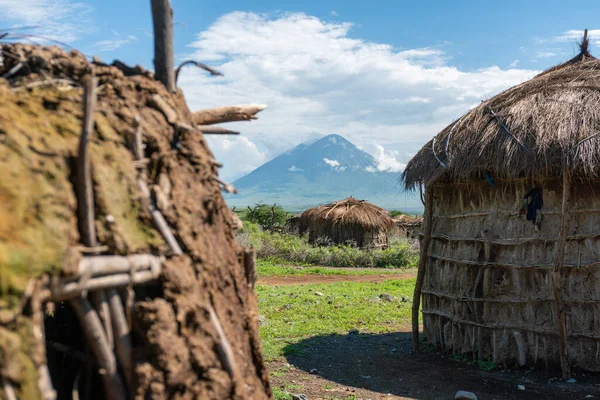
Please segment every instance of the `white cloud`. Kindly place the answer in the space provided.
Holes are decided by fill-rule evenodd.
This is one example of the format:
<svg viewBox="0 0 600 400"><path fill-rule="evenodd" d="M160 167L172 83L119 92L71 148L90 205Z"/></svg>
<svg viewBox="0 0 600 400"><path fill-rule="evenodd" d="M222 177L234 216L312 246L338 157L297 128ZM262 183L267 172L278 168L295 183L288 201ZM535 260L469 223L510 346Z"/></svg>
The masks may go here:
<svg viewBox="0 0 600 400"><path fill-rule="evenodd" d="M212 152L214 153L216 159L224 163L224 168L221 170L220 174L224 180L232 181L242 176L258 167L267 161L267 157L265 153L260 151L254 142L243 136L237 136L233 139L224 139L209 135L205 137Z"/></svg>
<svg viewBox="0 0 600 400"><path fill-rule="evenodd" d="M536 59L545 58L550 58L558 55L557 54L557 53L549 51L541 51L537 53L535 57Z"/></svg>
<svg viewBox="0 0 600 400"><path fill-rule="evenodd" d="M339 13L335 11L331 11L330 14L335 17L339 16Z"/></svg>
<svg viewBox="0 0 600 400"><path fill-rule="evenodd" d="M518 65L520 61L520 60L517 59L515 60L510 64L509 63L509 68L516 68Z"/></svg>
<svg viewBox="0 0 600 400"><path fill-rule="evenodd" d="M375 172L377 171L375 167L371 166L369 166L365 168L365 171L370 172Z"/></svg>
<svg viewBox="0 0 600 400"><path fill-rule="evenodd" d="M123 37L119 34L113 31L113 33L116 37L111 40L105 40L97 42L92 46L96 50L100 52L104 52L111 51L115 50L125 45L140 41L136 36L130 35Z"/></svg>
<svg viewBox="0 0 600 400"><path fill-rule="evenodd" d="M578 42L582 40L584 34L584 30L570 30L565 32L561 35L553 39L556 41L569 42ZM588 38L591 44L595 46L600 45L600 29L592 29L588 31Z"/></svg>
<svg viewBox="0 0 600 400"><path fill-rule="evenodd" d="M272 157L319 133L337 132L353 143L373 153L377 151L373 141L392 151L415 151L436 133L480 101L533 76L536 71L513 68L505 69L494 66L466 72L450 64L452 57L438 48L411 48L399 50L388 44L365 41L350 35L353 25L347 22L331 22L300 13L270 15L241 12L233 12L223 16L198 35L189 48L194 52L185 57L202 60L224 73L224 77L211 77L195 68L183 69L179 82L192 109L209 108L222 105L253 103L269 104L269 108L259 114L258 120L237 125L244 135L257 143L263 143L268 157Z"/></svg>
<svg viewBox="0 0 600 400"><path fill-rule="evenodd" d="M323 160L324 162L332 167L338 167L340 165L339 161L335 160L331 160L327 158L323 158Z"/></svg>
<svg viewBox="0 0 600 400"><path fill-rule="evenodd" d="M376 167L378 171L393 172L402 172L407 165L403 163L397 159L398 151L387 151L383 146L375 144L377 149L374 154L374 158L376 163Z"/></svg>
<svg viewBox="0 0 600 400"><path fill-rule="evenodd" d="M13 33L39 36L43 36L47 38L64 42L72 42L84 34L92 33L89 16L92 7L83 3L69 0L0 0L0 25L9 31L11 27L27 26L32 27L24 30L15 29ZM41 38L31 37L37 43L45 41Z"/></svg>
<svg viewBox="0 0 600 400"><path fill-rule="evenodd" d="M288 167L288 171L293 172L299 172L304 170L302 168L298 168L294 165L292 165L289 169Z"/></svg>

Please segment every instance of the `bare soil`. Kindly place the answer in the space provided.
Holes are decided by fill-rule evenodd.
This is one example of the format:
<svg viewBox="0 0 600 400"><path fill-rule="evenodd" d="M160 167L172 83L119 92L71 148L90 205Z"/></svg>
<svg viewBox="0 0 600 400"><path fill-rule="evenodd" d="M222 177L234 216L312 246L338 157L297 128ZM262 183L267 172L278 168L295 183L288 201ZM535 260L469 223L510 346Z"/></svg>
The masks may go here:
<svg viewBox="0 0 600 400"><path fill-rule="evenodd" d="M302 342L306 347L300 354L288 354L286 358L269 363L268 368L272 371L285 371L287 366L292 366L282 377L277 372L271 379L273 387L279 387L292 393L303 393L310 399L345 399L353 395L360 399L453 399L457 391L462 390L474 392L480 400L491 399L571 399L600 398L600 375L575 373L576 384L559 381L560 372L532 371L528 369L504 369L485 371L464 361L455 361L447 354L425 349L421 354L412 354L411 336L408 330L402 332L386 334L329 335L312 337ZM518 390L517 385L525 385L525 391ZM316 374L309 373L314 369L318 370Z"/></svg>
<svg viewBox="0 0 600 400"><path fill-rule="evenodd" d="M290 276L281 276L261 277L257 280L257 284L274 285L298 285L321 284L340 282L380 282L393 279L402 280L414 278L416 277L416 273L409 273L386 274L368 275L312 275Z"/></svg>

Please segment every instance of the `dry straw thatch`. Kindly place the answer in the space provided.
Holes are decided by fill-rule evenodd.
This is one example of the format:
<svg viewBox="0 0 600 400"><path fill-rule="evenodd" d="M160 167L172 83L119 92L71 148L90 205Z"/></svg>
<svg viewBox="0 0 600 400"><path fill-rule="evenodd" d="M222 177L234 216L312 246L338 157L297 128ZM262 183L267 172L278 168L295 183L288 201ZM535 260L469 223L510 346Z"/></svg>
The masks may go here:
<svg viewBox="0 0 600 400"><path fill-rule="evenodd" d="M343 200L309 209L300 216L300 232L309 231L309 240L313 243L322 238L327 238L336 243L344 243L353 242L361 248L387 248L387 233L395 224L387 211L364 200L360 200L350 197Z"/></svg>
<svg viewBox="0 0 600 400"><path fill-rule="evenodd" d="M581 45L581 53L572 59L537 75L532 79L509 89L492 98L485 101L448 126L427 143L408 164L403 175L405 185L409 190L420 184L428 184L438 179L447 179L455 181L481 178L485 171L489 171L493 178L542 177L560 175L566 166L576 175L583 178L591 178L600 176L600 152L596 151L600 143L600 60L591 56L587 49L587 37Z"/></svg>

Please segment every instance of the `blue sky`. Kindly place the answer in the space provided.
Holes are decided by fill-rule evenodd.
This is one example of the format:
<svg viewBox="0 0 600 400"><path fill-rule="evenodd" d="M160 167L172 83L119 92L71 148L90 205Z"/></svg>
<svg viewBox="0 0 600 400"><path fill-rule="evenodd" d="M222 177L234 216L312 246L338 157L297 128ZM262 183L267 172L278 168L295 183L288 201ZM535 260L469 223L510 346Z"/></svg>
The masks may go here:
<svg viewBox="0 0 600 400"><path fill-rule="evenodd" d="M196 1L172 0L175 18L176 59L194 58L216 67L226 74L224 78L210 78L200 71L187 69L179 82L192 109L232 104L261 103L270 105L255 122L230 124L230 128L243 131L240 137L210 140L211 148L224 163L224 179L234 179L300 142L331 133L340 134L377 157L382 168L400 170L413 153L439 130L482 100L576 54L576 41L585 27L591 30L592 53L600 54L599 2L571 5L563 1L345 1ZM60 39L88 55L97 55L107 62L117 58L127 63L152 67L152 27L149 1L0 0L0 28L35 25L23 32Z"/></svg>

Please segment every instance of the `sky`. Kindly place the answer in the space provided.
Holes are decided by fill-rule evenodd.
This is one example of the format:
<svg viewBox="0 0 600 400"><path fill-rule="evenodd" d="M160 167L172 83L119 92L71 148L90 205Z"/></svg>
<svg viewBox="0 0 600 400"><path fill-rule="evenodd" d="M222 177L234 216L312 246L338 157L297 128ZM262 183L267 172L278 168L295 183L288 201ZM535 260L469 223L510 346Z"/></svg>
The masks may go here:
<svg viewBox="0 0 600 400"><path fill-rule="evenodd" d="M243 132L238 136L208 139L211 150L224 165L220 175L227 181L239 178L265 162L303 142L333 133L341 135L375 157L380 170L400 172L412 155L436 133L483 100L575 55L584 27L590 30L591 52L600 55L600 1L569 6L564 0L492 1L320 1L308 0L284 1L262 0L230 1L172 0L176 64L186 59L201 61L221 71L224 77L214 77L194 68L185 68L179 81L191 110L238 104L259 103L268 105L256 121L229 123L226 127ZM150 1L135 0L0 0L0 28L16 34L32 35L24 39L42 43L47 39L58 40L90 56L98 56L106 62L118 59L126 63L152 68L153 52Z"/></svg>

